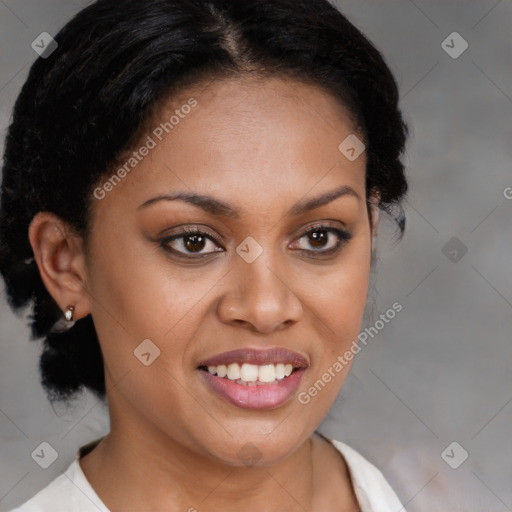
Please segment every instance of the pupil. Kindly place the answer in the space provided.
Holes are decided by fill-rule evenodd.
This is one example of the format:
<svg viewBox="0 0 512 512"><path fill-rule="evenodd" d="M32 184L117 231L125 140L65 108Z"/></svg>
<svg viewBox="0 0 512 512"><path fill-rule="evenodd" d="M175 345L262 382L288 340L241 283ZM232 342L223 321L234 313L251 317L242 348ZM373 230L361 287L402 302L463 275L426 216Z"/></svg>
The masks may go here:
<svg viewBox="0 0 512 512"><path fill-rule="evenodd" d="M310 233L310 242L313 247L323 247L326 243L328 240L328 235L326 231L316 231L312 233Z"/></svg>
<svg viewBox="0 0 512 512"><path fill-rule="evenodd" d="M199 235L192 235L187 237L186 246L187 250L194 252L195 251L199 251L203 249L204 247L205 242L205 238L203 236Z"/></svg>

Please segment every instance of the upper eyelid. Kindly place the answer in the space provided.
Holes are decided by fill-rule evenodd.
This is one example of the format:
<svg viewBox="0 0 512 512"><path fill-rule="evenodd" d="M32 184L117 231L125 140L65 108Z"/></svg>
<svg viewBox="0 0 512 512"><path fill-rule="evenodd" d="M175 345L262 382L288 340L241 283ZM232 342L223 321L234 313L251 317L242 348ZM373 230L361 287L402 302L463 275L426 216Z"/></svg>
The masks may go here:
<svg viewBox="0 0 512 512"><path fill-rule="evenodd" d="M205 235L212 238L215 241L219 241L216 239L224 237L221 235L213 235L206 226L200 225L186 225L180 228L182 230L160 238L164 240L174 238L178 238L181 236L192 235L196 234ZM345 225L340 221L327 220L323 221L320 221L301 229L293 236L302 236L316 229L332 229L349 234L349 231L344 227L342 228L334 225L335 222Z"/></svg>
<svg viewBox="0 0 512 512"><path fill-rule="evenodd" d="M335 234L340 239L336 247L322 251L323 250L313 251L305 249L301 249L301 251L310 252L320 254L324 253L328 253L333 250L340 247L345 243L349 241L353 237L352 233L347 230L328 225L321 225L317 226L313 226L305 230L299 237L295 238L295 240L299 240L310 233L322 229L327 232Z"/></svg>
<svg viewBox="0 0 512 512"><path fill-rule="evenodd" d="M171 241L189 236L199 235L203 235L211 241L217 244L221 244L220 236L217 237L204 229L196 226L190 227L186 226L182 231L172 234L163 238L162 241L166 241L170 242Z"/></svg>

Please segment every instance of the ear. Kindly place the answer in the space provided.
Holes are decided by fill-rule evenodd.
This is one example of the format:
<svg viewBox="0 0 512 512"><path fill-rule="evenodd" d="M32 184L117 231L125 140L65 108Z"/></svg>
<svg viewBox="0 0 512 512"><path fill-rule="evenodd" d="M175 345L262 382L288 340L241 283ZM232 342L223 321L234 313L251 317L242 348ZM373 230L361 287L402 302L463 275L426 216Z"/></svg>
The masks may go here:
<svg viewBox="0 0 512 512"><path fill-rule="evenodd" d="M380 194L376 193L369 196L368 205L369 214L370 226L372 237L372 245L378 233L378 229L380 218L380 211L379 207L380 199Z"/></svg>
<svg viewBox="0 0 512 512"><path fill-rule="evenodd" d="M28 232L29 239L42 280L46 288L64 313L69 305L74 307L73 315L75 320L82 318L90 313L90 303L88 294L86 290L86 269L82 238L76 234L70 226L56 215L48 212L39 212L31 221Z"/></svg>

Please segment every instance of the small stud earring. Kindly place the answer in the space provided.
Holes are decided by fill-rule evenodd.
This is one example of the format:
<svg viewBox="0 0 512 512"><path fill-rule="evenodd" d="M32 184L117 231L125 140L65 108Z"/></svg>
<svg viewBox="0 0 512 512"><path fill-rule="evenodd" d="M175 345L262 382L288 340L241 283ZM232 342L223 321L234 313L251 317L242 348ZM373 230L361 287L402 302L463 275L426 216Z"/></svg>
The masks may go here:
<svg viewBox="0 0 512 512"><path fill-rule="evenodd" d="M72 306L68 306L66 311L65 312L65 317L68 322L72 322L73 320L73 315L74 307Z"/></svg>

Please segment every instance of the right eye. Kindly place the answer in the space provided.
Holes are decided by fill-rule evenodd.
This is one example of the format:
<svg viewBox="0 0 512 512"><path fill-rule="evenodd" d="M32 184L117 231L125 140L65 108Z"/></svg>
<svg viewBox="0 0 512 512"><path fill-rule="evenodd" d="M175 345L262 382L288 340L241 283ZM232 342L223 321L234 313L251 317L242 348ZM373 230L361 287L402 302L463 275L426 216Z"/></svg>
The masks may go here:
<svg viewBox="0 0 512 512"><path fill-rule="evenodd" d="M166 250L181 257L190 258L200 258L218 252L222 252L225 250L220 246L220 241L213 235L200 230L197 228L186 228L179 232L163 239L159 240L161 246ZM208 248L212 250L205 250Z"/></svg>

